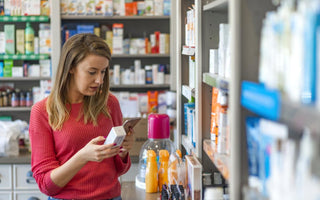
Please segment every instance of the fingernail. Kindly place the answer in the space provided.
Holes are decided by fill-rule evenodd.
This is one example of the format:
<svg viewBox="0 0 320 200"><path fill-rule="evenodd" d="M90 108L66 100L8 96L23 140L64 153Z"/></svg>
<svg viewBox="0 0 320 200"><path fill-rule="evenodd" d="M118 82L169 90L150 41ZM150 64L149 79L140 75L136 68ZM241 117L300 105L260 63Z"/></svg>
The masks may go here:
<svg viewBox="0 0 320 200"><path fill-rule="evenodd" d="M120 146L120 149L124 148L122 147L124 146Z"/></svg>
<svg viewBox="0 0 320 200"><path fill-rule="evenodd" d="M124 151L120 150L119 152L122 153Z"/></svg>
<svg viewBox="0 0 320 200"><path fill-rule="evenodd" d="M115 146L118 144L114 143L114 147Z"/></svg>

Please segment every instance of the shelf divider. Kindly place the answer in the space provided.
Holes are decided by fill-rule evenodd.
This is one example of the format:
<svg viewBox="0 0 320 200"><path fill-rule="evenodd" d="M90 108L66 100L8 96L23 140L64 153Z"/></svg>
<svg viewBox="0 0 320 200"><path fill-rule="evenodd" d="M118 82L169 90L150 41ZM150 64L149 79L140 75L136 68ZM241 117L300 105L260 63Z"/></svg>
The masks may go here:
<svg viewBox="0 0 320 200"><path fill-rule="evenodd" d="M100 16L94 15L96 16L87 16L69 15L62 15L61 18L63 20L150 20L157 20L155 19L162 20L169 20L170 18L170 16Z"/></svg>
<svg viewBox="0 0 320 200"><path fill-rule="evenodd" d="M47 16L0 16L0 22L47 22L49 21L49 17Z"/></svg>
<svg viewBox="0 0 320 200"><path fill-rule="evenodd" d="M225 78L223 78L217 75L210 73L203 73L203 82L212 87L216 87L224 90L228 90L229 85L229 81Z"/></svg>
<svg viewBox="0 0 320 200"><path fill-rule="evenodd" d="M0 107L0 112L27 112L31 111L31 107Z"/></svg>
<svg viewBox="0 0 320 200"><path fill-rule="evenodd" d="M16 55L10 55L4 54L6 55L0 55L0 60L8 60L6 59L11 60L40 60L47 59L51 56L50 55L46 54L37 54L25 55L27 54L20 55L14 54Z"/></svg>

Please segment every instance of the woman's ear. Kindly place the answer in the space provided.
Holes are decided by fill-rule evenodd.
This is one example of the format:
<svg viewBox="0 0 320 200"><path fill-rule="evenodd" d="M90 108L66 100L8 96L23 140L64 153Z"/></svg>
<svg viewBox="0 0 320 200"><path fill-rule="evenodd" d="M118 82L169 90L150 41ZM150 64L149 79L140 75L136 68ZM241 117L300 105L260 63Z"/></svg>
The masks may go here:
<svg viewBox="0 0 320 200"><path fill-rule="evenodd" d="M69 71L70 74L74 74L74 68L71 68Z"/></svg>

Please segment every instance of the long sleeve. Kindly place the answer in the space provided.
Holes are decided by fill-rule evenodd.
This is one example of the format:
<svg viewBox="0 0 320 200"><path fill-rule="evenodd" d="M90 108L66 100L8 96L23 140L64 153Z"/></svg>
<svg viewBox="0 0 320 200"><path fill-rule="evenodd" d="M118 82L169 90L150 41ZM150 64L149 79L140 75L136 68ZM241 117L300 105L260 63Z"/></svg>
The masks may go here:
<svg viewBox="0 0 320 200"><path fill-rule="evenodd" d="M32 149L31 155L31 160L33 175L35 179L38 184L40 191L48 195L53 195L57 193L62 189L53 183L50 177L51 171L59 166L59 162L56 158L54 147L53 131L48 123L48 119L47 114L45 108L45 101L41 101L33 106L31 111L30 120L29 131Z"/></svg>

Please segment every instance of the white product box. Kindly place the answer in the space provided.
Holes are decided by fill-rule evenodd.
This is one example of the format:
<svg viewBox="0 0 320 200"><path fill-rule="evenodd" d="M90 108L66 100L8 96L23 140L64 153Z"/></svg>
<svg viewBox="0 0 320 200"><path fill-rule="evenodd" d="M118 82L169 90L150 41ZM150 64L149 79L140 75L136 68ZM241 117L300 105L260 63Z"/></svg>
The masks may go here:
<svg viewBox="0 0 320 200"><path fill-rule="evenodd" d="M40 0L24 0L22 3L22 14L26 16L33 15L40 15L41 13L41 11Z"/></svg>
<svg viewBox="0 0 320 200"><path fill-rule="evenodd" d="M169 54L170 45L170 41L169 41L170 39L169 34L163 33L161 33L159 39L159 53L162 54Z"/></svg>
<svg viewBox="0 0 320 200"><path fill-rule="evenodd" d="M12 77L23 77L23 68L21 67L16 66L12 67Z"/></svg>
<svg viewBox="0 0 320 200"><path fill-rule="evenodd" d="M51 60L47 59L49 60L41 60L39 61L40 67L40 76L43 77L50 77L51 73Z"/></svg>
<svg viewBox="0 0 320 200"><path fill-rule="evenodd" d="M123 24L113 24L113 54L122 54L123 52Z"/></svg>
<svg viewBox="0 0 320 200"><path fill-rule="evenodd" d="M77 8L78 6L78 0L68 0L68 7L67 5L68 9L68 15L76 15L78 12Z"/></svg>
<svg viewBox="0 0 320 200"><path fill-rule="evenodd" d="M123 127L124 126L115 126L117 127L113 127L109 133L106 139L104 144L112 144L112 143L116 144L115 147L121 145L126 135L126 133Z"/></svg>
<svg viewBox="0 0 320 200"><path fill-rule="evenodd" d="M67 15L68 11L68 0L60 0L60 7L61 15Z"/></svg>
<svg viewBox="0 0 320 200"><path fill-rule="evenodd" d="M116 64L118 65L114 65L114 69L113 70L114 74L113 72L114 75L113 76L113 81L114 85L120 85L120 65Z"/></svg>
<svg viewBox="0 0 320 200"><path fill-rule="evenodd" d="M194 155L186 155L185 157L187 161L187 165L188 181L188 185L190 192L191 195L192 196L186 198L190 198L191 197L192 200L195 200L202 199L202 166L198 160Z"/></svg>
<svg viewBox="0 0 320 200"><path fill-rule="evenodd" d="M5 39L5 33L4 32L0 32L0 54L5 54L5 42L6 44Z"/></svg>
<svg viewBox="0 0 320 200"><path fill-rule="evenodd" d="M152 74L153 84L159 84L158 79L158 69L159 65L157 64L152 64Z"/></svg>
<svg viewBox="0 0 320 200"><path fill-rule="evenodd" d="M39 77L40 75L40 65L36 64L32 64L34 65L30 65L28 68L28 76L31 77Z"/></svg>
<svg viewBox="0 0 320 200"><path fill-rule="evenodd" d="M34 37L34 54L39 54L39 37Z"/></svg>
<svg viewBox="0 0 320 200"><path fill-rule="evenodd" d="M154 14L154 0L145 0L145 15L148 16L153 16Z"/></svg>
<svg viewBox="0 0 320 200"><path fill-rule="evenodd" d="M11 14L11 0L5 0L4 3L4 13L6 16L10 16Z"/></svg>
<svg viewBox="0 0 320 200"><path fill-rule="evenodd" d="M164 4L163 0L154 0L154 15L157 16L163 16Z"/></svg>
<svg viewBox="0 0 320 200"><path fill-rule="evenodd" d="M191 88L195 88L195 75L196 70L194 56L189 56L189 87Z"/></svg>
<svg viewBox="0 0 320 200"><path fill-rule="evenodd" d="M44 54L51 54L51 31L49 30L39 30L39 51Z"/></svg>
<svg viewBox="0 0 320 200"><path fill-rule="evenodd" d="M107 16L113 16L113 0L104 0L104 15Z"/></svg>
<svg viewBox="0 0 320 200"><path fill-rule="evenodd" d="M85 0L86 2L85 6L86 8L86 15L94 15L95 13L95 0Z"/></svg>
<svg viewBox="0 0 320 200"><path fill-rule="evenodd" d="M81 0L77 2L76 11L77 15L86 15L87 13L86 5L87 1L85 1ZM62 10L62 7L61 8Z"/></svg>
<svg viewBox="0 0 320 200"><path fill-rule="evenodd" d="M218 49L210 49L209 52L209 72L213 74L218 74L219 72L218 73L219 65L218 67L219 62L218 55Z"/></svg>
<svg viewBox="0 0 320 200"><path fill-rule="evenodd" d="M113 0L113 15L116 16L125 16L125 0Z"/></svg>

